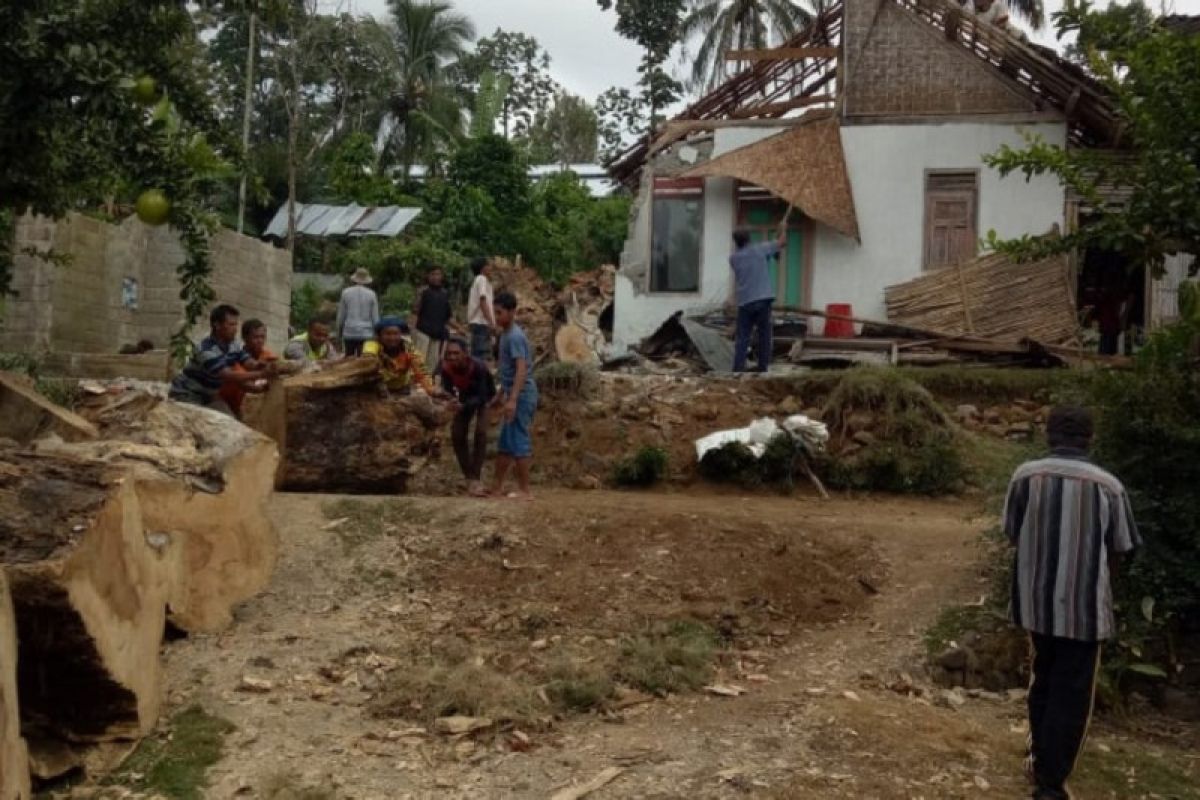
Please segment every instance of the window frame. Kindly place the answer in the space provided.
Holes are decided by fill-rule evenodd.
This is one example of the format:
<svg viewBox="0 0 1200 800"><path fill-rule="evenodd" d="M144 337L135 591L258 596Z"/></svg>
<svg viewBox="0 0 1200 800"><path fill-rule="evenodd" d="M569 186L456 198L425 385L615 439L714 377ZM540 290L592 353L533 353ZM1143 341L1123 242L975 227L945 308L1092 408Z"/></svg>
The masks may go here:
<svg viewBox="0 0 1200 800"><path fill-rule="evenodd" d="M650 221L647 245L647 268L645 288L647 294L665 297L674 296L691 297L702 295L704 283L705 237L707 202L707 187L705 178L676 178L663 176L653 178L650 195ZM699 233L699 243L696 270L696 288L691 290L655 289L654 245L655 239L655 204L658 199L680 199L695 196L700 204L699 213L700 224Z"/></svg>
<svg viewBox="0 0 1200 800"><path fill-rule="evenodd" d="M979 252L979 244L981 181L981 168L925 168L923 176L922 193L923 207L921 272L932 272L956 265L953 264L933 265L929 263L930 259L932 224L931 182L935 178L949 176L971 176L973 180L972 195L972 207L974 243L974 253L972 257L977 257Z"/></svg>

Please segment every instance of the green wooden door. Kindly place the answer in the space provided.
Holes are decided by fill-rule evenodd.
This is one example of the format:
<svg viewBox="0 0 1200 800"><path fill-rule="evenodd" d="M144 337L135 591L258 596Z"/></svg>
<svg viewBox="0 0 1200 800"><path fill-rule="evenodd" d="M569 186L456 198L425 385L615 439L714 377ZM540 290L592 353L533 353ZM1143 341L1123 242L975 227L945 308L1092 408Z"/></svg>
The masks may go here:
<svg viewBox="0 0 1200 800"><path fill-rule="evenodd" d="M786 248L780 259L773 259L770 263L771 280L776 289L777 303L793 307L801 307L804 302L804 230L793 225L789 227ZM745 223L751 230L751 239L756 243L772 239L784 212L759 206L748 209L745 215ZM783 269L781 275L780 266L781 260Z"/></svg>

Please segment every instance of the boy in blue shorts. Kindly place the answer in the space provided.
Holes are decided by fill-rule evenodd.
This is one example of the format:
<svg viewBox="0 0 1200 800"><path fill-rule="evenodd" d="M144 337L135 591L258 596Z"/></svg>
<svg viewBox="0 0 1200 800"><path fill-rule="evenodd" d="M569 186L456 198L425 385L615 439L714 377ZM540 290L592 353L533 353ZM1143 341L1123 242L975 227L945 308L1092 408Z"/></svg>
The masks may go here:
<svg viewBox="0 0 1200 800"><path fill-rule="evenodd" d="M500 389L495 402L501 407L502 424L499 438L494 485L492 491L493 496L502 496L506 475L515 466L519 491L508 497L531 500L530 481L530 469L532 454L531 428L538 401L538 391L532 374L533 358L532 348L523 330L515 321L517 298L511 293L506 291L496 294L494 301L494 312L497 325L502 331L499 348L499 367Z"/></svg>

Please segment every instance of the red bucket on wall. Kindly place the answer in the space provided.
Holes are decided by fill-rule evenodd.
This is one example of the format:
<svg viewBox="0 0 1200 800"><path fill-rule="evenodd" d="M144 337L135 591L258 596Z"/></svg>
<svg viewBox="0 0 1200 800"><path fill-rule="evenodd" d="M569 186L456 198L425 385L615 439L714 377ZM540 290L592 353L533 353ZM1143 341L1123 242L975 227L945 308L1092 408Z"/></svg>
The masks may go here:
<svg viewBox="0 0 1200 800"><path fill-rule="evenodd" d="M827 304L826 309L826 317L823 334L827 338L855 338L855 333L854 323L848 319L843 319L853 316L851 304Z"/></svg>

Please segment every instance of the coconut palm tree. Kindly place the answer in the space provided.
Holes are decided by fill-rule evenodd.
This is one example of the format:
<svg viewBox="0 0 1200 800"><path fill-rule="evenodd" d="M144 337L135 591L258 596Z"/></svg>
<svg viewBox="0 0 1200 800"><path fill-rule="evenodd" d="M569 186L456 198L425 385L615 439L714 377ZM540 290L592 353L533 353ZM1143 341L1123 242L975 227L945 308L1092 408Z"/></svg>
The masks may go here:
<svg viewBox="0 0 1200 800"><path fill-rule="evenodd" d="M453 72L448 68L464 56L467 44L475 37L474 26L466 16L455 11L452 3L445 0L388 0L392 19L378 25L374 38L397 82L390 103L390 128L384 150L399 163L403 175L407 177L413 164L419 162L432 163L441 148L464 133L467 103L464 95L447 76Z"/></svg>
<svg viewBox="0 0 1200 800"><path fill-rule="evenodd" d="M791 0L691 0L691 8L681 24L681 41L687 42L699 36L703 37L693 63L691 78L692 87L708 90L722 82L730 75L725 52L736 49L764 49L792 37L813 19L815 13L823 4L818 0L807 7Z"/></svg>

